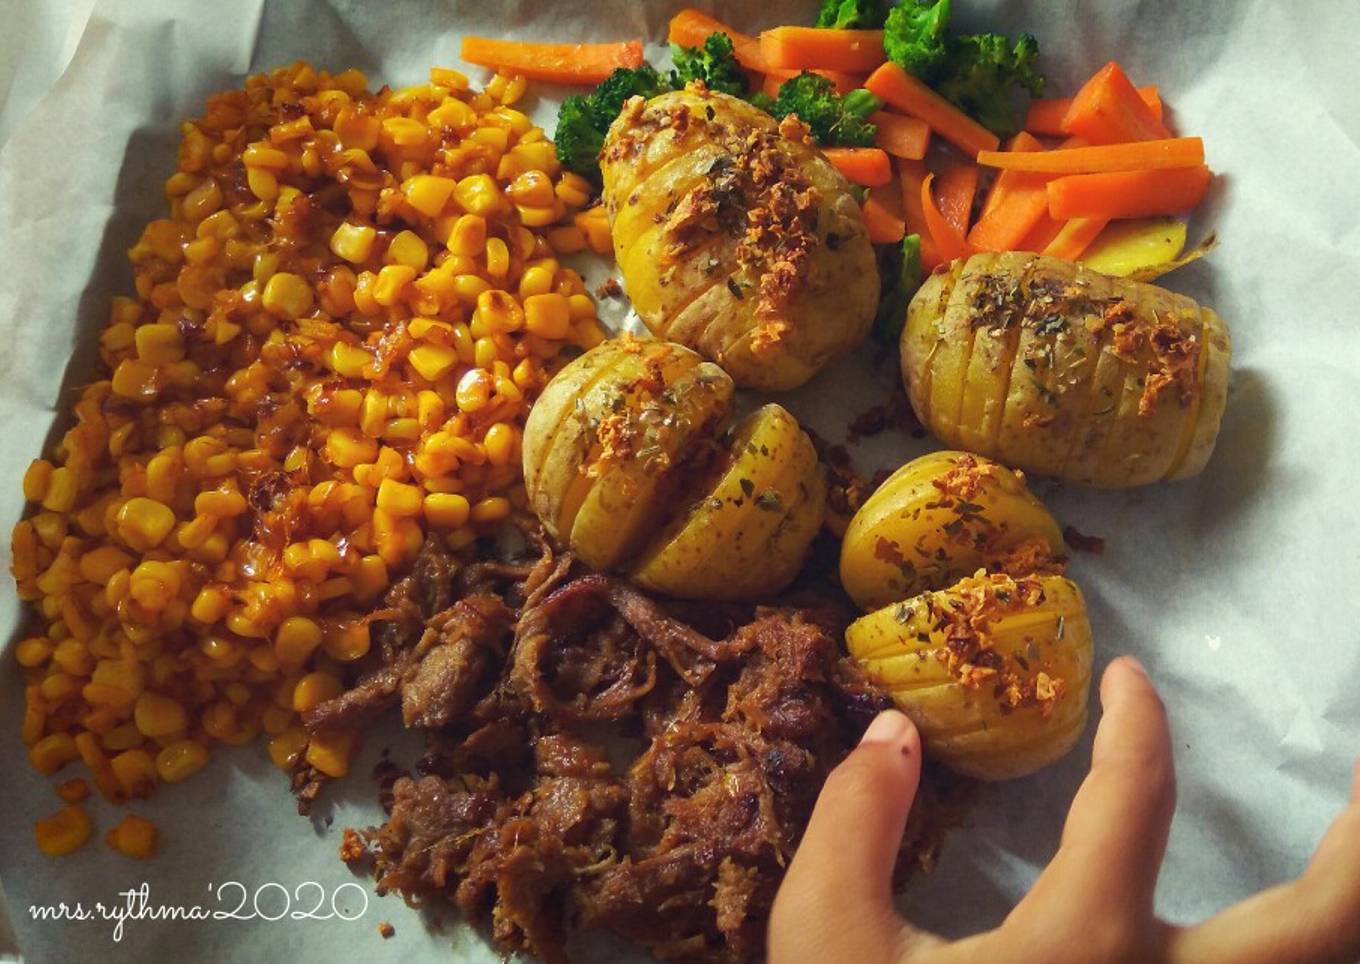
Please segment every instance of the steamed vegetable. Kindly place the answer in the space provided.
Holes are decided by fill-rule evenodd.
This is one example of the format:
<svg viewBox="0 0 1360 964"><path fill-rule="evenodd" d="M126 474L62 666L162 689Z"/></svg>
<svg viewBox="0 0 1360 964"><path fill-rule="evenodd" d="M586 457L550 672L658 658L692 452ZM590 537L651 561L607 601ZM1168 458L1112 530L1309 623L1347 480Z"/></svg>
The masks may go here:
<svg viewBox="0 0 1360 964"><path fill-rule="evenodd" d="M897 343L905 322L907 306L922 282L922 251L920 234L910 233L903 238L900 245L883 245L879 247L879 269L882 285L879 309L874 322L874 334L882 342Z"/></svg>
<svg viewBox="0 0 1360 964"><path fill-rule="evenodd" d="M1189 137L1115 144L1071 147L1048 151L1006 152L980 151L978 164L999 169L1053 174L1074 174L1131 171L1199 166L1204 163L1204 150L1202 138Z"/></svg>
<svg viewBox="0 0 1360 964"><path fill-rule="evenodd" d="M848 29L878 29L883 27L884 21L892 5L891 0L822 0L815 26L821 28Z"/></svg>
<svg viewBox="0 0 1360 964"><path fill-rule="evenodd" d="M1210 458L1225 404L1231 346L1226 326L1215 312L1156 286L1109 277L1065 261L1016 252L976 255L928 278L911 302L901 344L904 380L916 415L942 442L1033 472L1100 487L1125 487L1198 474Z"/></svg>
<svg viewBox="0 0 1360 964"><path fill-rule="evenodd" d="M744 101L713 91L683 90L659 96L617 120L607 139L603 161L604 197L623 283L640 317L656 335L682 343L723 366L739 386L773 390L795 388L866 336L877 304L878 288L871 245L856 201L845 180L812 145L782 136L773 118ZM801 207L786 200L804 191L810 204Z"/></svg>
<svg viewBox="0 0 1360 964"><path fill-rule="evenodd" d="M880 149L871 147L824 147L821 153L852 183L868 187L886 186L892 179L892 169L888 155Z"/></svg>
<svg viewBox="0 0 1360 964"><path fill-rule="evenodd" d="M679 44L671 44L674 68L671 74L672 86L678 89L693 81L700 81L710 89L738 96L744 96L747 91L747 81L744 71L736 59L732 39L722 32L709 33L701 47L689 47Z"/></svg>
<svg viewBox="0 0 1360 964"><path fill-rule="evenodd" d="M794 26L781 26L760 33L761 53L770 67L801 69L823 68L865 74L884 62L883 30L844 30Z"/></svg>
<svg viewBox="0 0 1360 964"><path fill-rule="evenodd" d="M841 546L840 567L841 584L857 605L871 610L925 591L943 589L982 568L1027 573L1064 554L1063 537L1054 519L1013 471L995 462L963 452L943 451L922 456L896 470L870 497L852 519Z"/></svg>
<svg viewBox="0 0 1360 964"><path fill-rule="evenodd" d="M644 63L641 41L593 44L555 44L514 41L468 36L463 39L460 56L467 62L509 73L518 73L529 79L559 83L588 85L600 83L618 68L638 68Z"/></svg>
<svg viewBox="0 0 1360 964"><path fill-rule="evenodd" d="M1049 215L1062 219L1077 217L1139 218L1178 213L1190 210L1202 201L1212 178L1209 168L1200 165L1191 167L1070 175L1049 181L1046 189Z"/></svg>
<svg viewBox="0 0 1360 964"><path fill-rule="evenodd" d="M865 82L865 87L888 105L925 121L935 133L948 140L970 157L975 157L980 150L995 150L1000 140L991 132L898 65L890 62L883 65L873 72Z"/></svg>
<svg viewBox="0 0 1360 964"><path fill-rule="evenodd" d="M1165 139L1171 136L1161 119L1137 90L1119 65L1112 61L1094 75L1078 92L1062 121L1064 132L1080 136L1091 143L1123 143L1132 141Z"/></svg>
<svg viewBox="0 0 1360 964"><path fill-rule="evenodd" d="M634 95L650 98L671 88L670 84L650 65L635 68L614 70L590 95L573 95L565 99L560 109L554 139L557 157L565 167L598 183L600 179L599 156L608 127L618 115L624 102Z"/></svg>
<svg viewBox="0 0 1360 964"><path fill-rule="evenodd" d="M989 781L1024 776L1058 759L1073 747L1085 728L1093 657L1092 637L1083 596L1075 584L1058 575L1011 577L1002 573L965 578L949 588L889 605L857 620L846 632L847 649L860 666L886 689L920 730L926 755L966 775Z"/></svg>
<svg viewBox="0 0 1360 964"><path fill-rule="evenodd" d="M807 70L781 84L775 101L766 108L778 120L794 113L807 125L818 142L827 146L866 147L873 145L877 129L867 118L882 107L882 102L867 90L858 89L841 96L836 93L834 82Z"/></svg>

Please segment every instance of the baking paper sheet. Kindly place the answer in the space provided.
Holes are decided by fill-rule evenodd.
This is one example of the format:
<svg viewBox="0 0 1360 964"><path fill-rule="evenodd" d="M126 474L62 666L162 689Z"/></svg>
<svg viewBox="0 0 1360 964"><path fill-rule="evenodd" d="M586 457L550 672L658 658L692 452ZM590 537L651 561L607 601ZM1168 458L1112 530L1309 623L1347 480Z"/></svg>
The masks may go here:
<svg viewBox="0 0 1360 964"><path fill-rule="evenodd" d="M1360 634L1354 613L1360 576L1360 512L1355 503L1360 415L1355 289L1360 273L1360 104L1354 95L1353 65L1360 7L1354 0L1285 4L1262 0L1143 0L1137 3L961 0L955 4L960 27L1035 32L1055 91L1064 93L1113 56L1140 82L1158 82L1180 130L1203 136L1219 178L1191 233L1215 229L1223 243L1209 258L1172 276L1169 284L1217 308L1233 328L1235 374L1217 453L1201 478L1123 493L1040 487L1060 521L1109 540L1103 556L1078 555L1071 570L1086 592L1101 667L1118 653L1135 652L1161 689L1172 718L1181 799L1156 905L1171 921L1192 921L1297 872L1346 794L1360 730ZM148 219L163 216L162 182L174 167L178 119L197 115L207 94L239 84L245 74L304 58L333 69L360 66L374 83L421 83L430 64L456 66L461 33L572 39L663 38L670 5L580 0L545 2L199 2L2 0L0 13L0 332L0 520L6 533L22 511L19 477L90 370L110 297L132 287L124 252ZM335 857L341 828L380 820L369 770L381 746L411 761L395 726L368 738L365 755L309 821L295 815L286 784L259 746L221 752L208 770L134 808L162 826L162 856L143 865L94 844L57 862L37 854L30 824L58 806L49 782L30 770L18 737L22 681L7 652L0 665L0 877L11 926L0 923L0 952L29 960L402 961L421 958L495 961L499 956L454 918L437 930L395 898L379 899ZM1055 848L1066 809L1090 759L1088 740L1058 765L1031 778L986 789L966 828L949 837L937 872L913 881L903 905L918 923L953 936L997 923ZM898 375L871 343L785 402L829 440L843 439L848 418L884 398ZM148 907L200 907L258 919L126 920L116 941L114 920L35 920L34 907L102 903L109 914L145 883ZM715 12L741 30L810 19L813 2L723 4ZM929 446L891 432L851 449L862 471L896 465ZM20 631L20 607L9 589L0 592L0 619L11 646ZM281 910L286 891L293 911L353 918L260 920ZM91 804L102 833L119 818L113 808ZM534 116L547 124L555 106L541 87ZM378 921L394 923L396 938L380 939ZM587 280L602 281L609 266L596 264Z"/></svg>

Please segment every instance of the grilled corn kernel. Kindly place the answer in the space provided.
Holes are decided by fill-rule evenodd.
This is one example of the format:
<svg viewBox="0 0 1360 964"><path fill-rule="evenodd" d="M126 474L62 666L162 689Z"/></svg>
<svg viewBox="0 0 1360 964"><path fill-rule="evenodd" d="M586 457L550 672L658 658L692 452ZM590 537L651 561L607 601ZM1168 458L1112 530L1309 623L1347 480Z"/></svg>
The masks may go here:
<svg viewBox="0 0 1360 964"><path fill-rule="evenodd" d="M275 635L274 651L280 663L284 665L302 665L322 641L322 630L314 620L303 616L295 616L287 619L279 627Z"/></svg>
<svg viewBox="0 0 1360 964"><path fill-rule="evenodd" d="M123 504L116 516L117 531L120 538L134 550L147 551L161 544L174 526L175 518L173 511L166 504L144 497L134 497Z"/></svg>
<svg viewBox="0 0 1360 964"><path fill-rule="evenodd" d="M562 295L554 292L534 295L525 299L524 309L525 315L525 326L529 332L544 338L559 339L566 337L570 330L572 318L568 299Z"/></svg>
<svg viewBox="0 0 1360 964"><path fill-rule="evenodd" d="M182 731L186 728L188 721L187 714L182 704L172 698L145 690L137 699L134 711L134 721L138 732L149 738L157 738Z"/></svg>
<svg viewBox="0 0 1360 964"><path fill-rule="evenodd" d="M487 240L485 248L486 273L493 278L504 278L509 270L509 251L506 243L502 239L493 237Z"/></svg>
<svg viewBox="0 0 1360 964"><path fill-rule="evenodd" d="M305 752L305 758L307 762L325 775L335 778L342 777L348 773L358 738L352 731L333 731L314 734L308 741Z"/></svg>
<svg viewBox="0 0 1360 964"><path fill-rule="evenodd" d="M368 624L360 619L344 622L327 633L323 644L326 655L340 662L351 662L365 656L371 647L371 639Z"/></svg>
<svg viewBox="0 0 1360 964"><path fill-rule="evenodd" d="M262 306L273 315L284 320L295 319L306 315L311 311L314 303L314 296L311 288L301 276L286 272L279 272L271 276L265 286L262 296Z"/></svg>
<svg viewBox="0 0 1360 964"><path fill-rule="evenodd" d="M29 748L29 761L35 769L44 774L52 774L67 764L79 758L80 754L71 735L66 733L55 733L41 739Z"/></svg>
<svg viewBox="0 0 1360 964"><path fill-rule="evenodd" d="M468 213L489 217L504 210L505 202L500 188L489 174L474 174L463 178L458 182L453 193L457 203Z"/></svg>
<svg viewBox="0 0 1360 964"><path fill-rule="evenodd" d="M267 749L271 759L277 767L285 772L290 772L297 761L307 747L308 739L306 734L301 728L292 727L283 731L269 741Z"/></svg>
<svg viewBox="0 0 1360 964"><path fill-rule="evenodd" d="M299 680L294 690L292 705L295 712L304 713L314 708L321 703L338 696L343 690L343 686L339 678L330 673L318 671L306 675Z"/></svg>
<svg viewBox="0 0 1360 964"><path fill-rule="evenodd" d="M88 782L82 778L76 777L64 781L56 787L56 793L63 802L70 804L79 803L88 798L90 794L90 788Z"/></svg>
<svg viewBox="0 0 1360 964"><path fill-rule="evenodd" d="M425 217L436 218L443 210L456 185L455 181L449 178L422 174L408 179L401 187L409 204Z"/></svg>
<svg viewBox="0 0 1360 964"><path fill-rule="evenodd" d="M143 798L148 796L154 791L157 775L154 760L148 752L142 749L131 749L114 756L110 761L110 765L127 798Z"/></svg>
<svg viewBox="0 0 1360 964"><path fill-rule="evenodd" d="M156 771L161 780L167 783L177 783L186 779L203 768L210 758L207 748L194 740L180 740L166 746L159 751L155 759Z"/></svg>
<svg viewBox="0 0 1360 964"><path fill-rule="evenodd" d="M475 523L487 525L500 522L509 517L511 508L509 501L503 497L487 497L472 505L470 515L471 520Z"/></svg>
<svg viewBox="0 0 1360 964"><path fill-rule="evenodd" d="M23 477L22 487L25 499L32 502L39 502L44 498L54 470L52 463L46 460L39 459L31 462Z"/></svg>
<svg viewBox="0 0 1360 964"><path fill-rule="evenodd" d="M423 270L429 261L429 247L414 231L403 230L394 237L389 244L386 256L388 262L407 266L417 271Z"/></svg>
<svg viewBox="0 0 1360 964"><path fill-rule="evenodd" d="M15 646L15 656L20 665L29 668L41 666L50 658L53 652L53 644L45 637L31 637L23 640Z"/></svg>
<svg viewBox="0 0 1360 964"><path fill-rule="evenodd" d="M40 851L49 856L61 856L72 852L83 846L93 832L93 822L83 808L78 805L71 805L44 819L38 821L35 827L35 837Z"/></svg>
<svg viewBox="0 0 1360 964"><path fill-rule="evenodd" d="M330 240L330 249L337 256L353 264L360 264L367 261L371 254L376 237L376 229L369 225L362 225L346 222L339 225L333 233Z"/></svg>
<svg viewBox="0 0 1360 964"><path fill-rule="evenodd" d="M132 814L124 815L123 820L106 834L105 841L108 846L128 856L138 859L147 859L155 854L158 834L156 826L145 818Z"/></svg>
<svg viewBox="0 0 1360 964"><path fill-rule="evenodd" d="M389 478L383 480L378 489L376 504L381 509L395 516L401 517L419 515L421 507L421 494L419 489L415 486L395 481Z"/></svg>

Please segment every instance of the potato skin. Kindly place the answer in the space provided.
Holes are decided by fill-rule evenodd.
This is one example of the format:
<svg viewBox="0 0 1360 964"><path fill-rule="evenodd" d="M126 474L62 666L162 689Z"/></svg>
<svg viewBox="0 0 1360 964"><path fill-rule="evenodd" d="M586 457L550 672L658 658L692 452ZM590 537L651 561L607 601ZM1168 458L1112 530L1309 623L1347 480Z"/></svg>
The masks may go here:
<svg viewBox="0 0 1360 964"><path fill-rule="evenodd" d="M1064 555L1063 537L1055 520L1013 471L995 462L964 452L940 451L917 458L898 469L865 502L850 523L842 543L839 574L844 588L860 608L873 609L931 590L943 589L983 568L1031 567Z"/></svg>
<svg viewBox="0 0 1360 964"><path fill-rule="evenodd" d="M732 381L721 369L679 345L624 336L595 347L568 365L548 384L527 418L522 451L528 500L548 531L594 568L611 569L638 552L660 523L655 518L658 506L668 505L680 484L683 464L695 450L696 442L709 436L731 408Z"/></svg>
<svg viewBox="0 0 1360 964"><path fill-rule="evenodd" d="M825 514L826 485L814 447L793 416L777 404L769 404L748 415L726 435L724 456L711 467L689 503L653 540L631 569L634 581L644 588L675 597L720 600L757 600L771 596L789 584L798 573Z"/></svg>
<svg viewBox="0 0 1360 964"><path fill-rule="evenodd" d="M1215 312L1154 285L1105 276L1069 262L1020 252L975 255L930 277L911 302L901 344L903 377L918 417L942 441L1029 471L1100 487L1119 488L1190 476L1202 470L1211 454L1226 400L1231 344L1226 326Z"/></svg>
<svg viewBox="0 0 1360 964"><path fill-rule="evenodd" d="M917 723L927 755L968 776L988 780L1010 779L1032 773L1068 752L1085 729L1094 651L1082 593L1072 582L1058 575L1014 579L1000 574L964 579L950 589L926 594L878 610L852 623L846 634L847 648L864 670L888 689L898 706Z"/></svg>
<svg viewBox="0 0 1360 964"><path fill-rule="evenodd" d="M877 306L879 286L872 248L848 183L810 144L783 136L772 117L727 94L692 88L628 104L610 129L602 155L604 198L611 221L616 256L633 308L654 333L692 348L729 371L738 386L767 390L793 389L866 336Z"/></svg>

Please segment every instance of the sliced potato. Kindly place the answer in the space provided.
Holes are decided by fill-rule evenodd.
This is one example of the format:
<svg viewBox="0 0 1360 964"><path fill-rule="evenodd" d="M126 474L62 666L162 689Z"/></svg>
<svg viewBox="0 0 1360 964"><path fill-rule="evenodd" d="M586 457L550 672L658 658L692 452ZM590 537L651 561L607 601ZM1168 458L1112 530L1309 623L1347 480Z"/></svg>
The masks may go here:
<svg viewBox="0 0 1360 964"><path fill-rule="evenodd" d="M1144 270L1175 261L1185 247L1188 226L1183 221L1173 218L1154 218L1111 222L1078 259L1092 270L1116 277L1130 277Z"/></svg>
<svg viewBox="0 0 1360 964"><path fill-rule="evenodd" d="M839 571L844 589L859 606L870 610L930 590L942 589L982 568L1004 565L1008 554L1037 539L1025 562L1033 564L1033 550L1058 558L1065 550L1059 525L1014 472L995 462L962 452L944 451L923 456L901 467L870 496L849 524L842 546Z"/></svg>
<svg viewBox="0 0 1360 964"><path fill-rule="evenodd" d="M712 466L688 505L652 541L631 569L634 580L644 588L677 597L736 600L759 599L779 591L794 578L822 521L825 508L825 484L812 443L793 417L779 405L769 404L748 415L726 437L723 456Z"/></svg>
<svg viewBox="0 0 1360 964"><path fill-rule="evenodd" d="M854 622L845 633L848 651L870 675L888 689L898 706L917 723L927 755L966 775L993 781L1029 774L1061 757L1076 743L1085 727L1093 654L1091 632L1081 591L1061 575L1017 578L997 574L964 579L950 589L929 593L878 610Z"/></svg>

